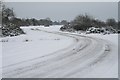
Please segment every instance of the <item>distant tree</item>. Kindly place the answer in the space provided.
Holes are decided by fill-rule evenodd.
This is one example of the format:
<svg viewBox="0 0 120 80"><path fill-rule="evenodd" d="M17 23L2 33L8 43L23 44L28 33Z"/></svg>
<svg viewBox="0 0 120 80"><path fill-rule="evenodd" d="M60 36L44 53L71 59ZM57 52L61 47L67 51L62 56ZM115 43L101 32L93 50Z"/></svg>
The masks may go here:
<svg viewBox="0 0 120 80"><path fill-rule="evenodd" d="M92 27L92 23L91 25L93 18L91 16L87 15L78 15L72 22L71 24L74 29L77 30L85 30L90 27Z"/></svg>
<svg viewBox="0 0 120 80"><path fill-rule="evenodd" d="M68 24L67 20L62 20L60 24L63 25L64 25Z"/></svg>
<svg viewBox="0 0 120 80"><path fill-rule="evenodd" d="M12 20L15 16L13 10L14 9L6 8L5 5L3 5L2 8L2 22L3 24L7 24L8 22L8 25L11 20L12 22Z"/></svg>
<svg viewBox="0 0 120 80"><path fill-rule="evenodd" d="M112 18L113 19L107 19L106 22L107 25L112 27L116 29L118 28L118 26L116 20Z"/></svg>
<svg viewBox="0 0 120 80"><path fill-rule="evenodd" d="M47 18L45 19L40 19L38 23L40 24L38 25L42 25L47 26L52 25L53 22L49 19L51 18Z"/></svg>
<svg viewBox="0 0 120 80"><path fill-rule="evenodd" d="M31 25L36 26L38 25L38 20L37 20L34 18L30 19L30 21Z"/></svg>
<svg viewBox="0 0 120 80"><path fill-rule="evenodd" d="M16 36L21 34L25 34L24 33L22 30L22 28L21 30L18 22L18 21L15 17L15 15L13 9L8 8L4 5L2 5L2 32L3 36Z"/></svg>
<svg viewBox="0 0 120 80"><path fill-rule="evenodd" d="M101 27L105 27L106 25L106 23L97 19L94 19L93 17L86 14L84 15L79 15L72 21L67 24L63 25L65 26L62 26L61 30L63 31L64 30L78 30L76 31L81 30L83 30L84 31L90 28L91 27L99 27L97 28ZM65 22L65 21L64 20L64 22Z"/></svg>
<svg viewBox="0 0 120 80"><path fill-rule="evenodd" d="M52 25L52 22L50 18L46 18L45 21L45 22L44 26L48 26Z"/></svg>
<svg viewBox="0 0 120 80"><path fill-rule="evenodd" d="M61 23L59 21L55 21L51 23L54 25L61 25Z"/></svg>
<svg viewBox="0 0 120 80"><path fill-rule="evenodd" d="M22 20L19 18L14 17L12 21L10 22L17 25L15 26L22 26Z"/></svg>
<svg viewBox="0 0 120 80"><path fill-rule="evenodd" d="M120 30L120 21L118 21L118 30Z"/></svg>
<svg viewBox="0 0 120 80"><path fill-rule="evenodd" d="M32 25L32 21L30 19L26 19L25 22L26 26L28 26Z"/></svg>
<svg viewBox="0 0 120 80"><path fill-rule="evenodd" d="M50 21L52 20L48 17L46 18L44 19Z"/></svg>
<svg viewBox="0 0 120 80"><path fill-rule="evenodd" d="M106 26L106 23L97 19L93 19L91 24L92 24L93 27L99 27L97 28L104 27Z"/></svg>

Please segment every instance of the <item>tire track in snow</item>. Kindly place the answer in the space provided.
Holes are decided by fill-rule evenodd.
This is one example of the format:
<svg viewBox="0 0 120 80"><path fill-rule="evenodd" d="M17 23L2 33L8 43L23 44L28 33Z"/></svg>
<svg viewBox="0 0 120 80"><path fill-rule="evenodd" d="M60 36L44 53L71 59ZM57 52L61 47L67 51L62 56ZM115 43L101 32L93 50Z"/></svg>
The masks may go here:
<svg viewBox="0 0 120 80"><path fill-rule="evenodd" d="M58 51L52 54L44 56L45 59L47 60L40 62L34 62L40 60L42 58L38 58L30 60L29 62L33 61L33 62L35 63L24 67L20 67L17 65L21 64L25 65L28 61L19 63L17 64L11 65L4 68L3 68L4 70L8 68L9 67L15 67L17 68L10 71L3 71L3 77L11 78L15 77L18 78L18 77L22 78L29 77L27 78L33 77L37 78L48 77L69 77L78 72L83 71L85 69L98 63L104 58L108 55L109 52L105 53L106 47L106 42L98 39L84 36L69 34L61 33L57 32L53 32L43 31L45 32L55 34L61 35L69 37L75 38L76 41L75 46L70 47L63 50ZM107 45L109 46L108 43ZM95 52L97 51L98 53ZM53 56L55 57L52 57Z"/></svg>

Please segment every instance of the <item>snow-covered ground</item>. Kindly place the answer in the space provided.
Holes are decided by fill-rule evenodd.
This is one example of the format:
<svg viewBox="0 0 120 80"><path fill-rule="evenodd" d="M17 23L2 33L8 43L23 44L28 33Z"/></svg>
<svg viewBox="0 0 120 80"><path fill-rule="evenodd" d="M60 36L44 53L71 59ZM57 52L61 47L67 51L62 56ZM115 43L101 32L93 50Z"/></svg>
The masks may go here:
<svg viewBox="0 0 120 80"><path fill-rule="evenodd" d="M59 31L60 26L55 25L55 26L46 27L42 26L38 26L22 27L22 29L27 33L24 35L22 35L14 37L10 37L2 38L1 42L0 43L2 42L2 54L3 52L2 58L3 62L2 67L4 67L0 69L3 69L2 77L9 78L31 78L29 77L36 78L51 78L55 77L60 78L117 78L118 76L118 35L116 34L105 35L99 34L81 34L75 33L63 32Z"/></svg>
<svg viewBox="0 0 120 80"><path fill-rule="evenodd" d="M2 77L1 77L2 76L2 43L0 42L0 80ZM2 34L2 30L0 29L0 36ZM0 28L1 28L1 24L0 24ZM0 41L1 41L1 38L0 38ZM0 37L1 37L1 36Z"/></svg>
<svg viewBox="0 0 120 80"><path fill-rule="evenodd" d="M109 79L109 77L113 78L114 77L118 77L118 34L103 35L99 34L90 34L85 36L89 36L95 38L101 39L107 42L108 42L109 46L110 48L111 46L110 53L106 57L103 62L97 65L96 65L93 67L92 68L88 75L85 75L85 77L91 77L95 78L96 77L100 77L100 76L104 78L104 77L108 77ZM95 74L96 73L98 74Z"/></svg>
<svg viewBox="0 0 120 80"><path fill-rule="evenodd" d="M2 77L1 78L2 75L2 43L0 41L0 80ZM0 40L1 40L1 39L0 38Z"/></svg>
<svg viewBox="0 0 120 80"><path fill-rule="evenodd" d="M65 48L72 45L74 39L72 39L68 37L63 36L54 34L49 34L45 32L41 31L31 30L31 28L33 29L33 27L29 27L28 28L24 27L25 28L21 28L26 32L26 35L22 35L14 37L7 37L2 39L3 43L3 67L6 66L14 64L19 62L24 61L38 57L42 57L49 54Z"/></svg>

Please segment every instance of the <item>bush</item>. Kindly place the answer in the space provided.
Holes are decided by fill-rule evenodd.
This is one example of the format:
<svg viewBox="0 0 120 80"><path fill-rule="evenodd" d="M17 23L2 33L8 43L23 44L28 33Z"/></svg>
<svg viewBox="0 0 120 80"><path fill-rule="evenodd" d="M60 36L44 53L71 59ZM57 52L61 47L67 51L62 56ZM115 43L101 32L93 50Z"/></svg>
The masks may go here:
<svg viewBox="0 0 120 80"><path fill-rule="evenodd" d="M5 36L16 36L22 34L24 34L23 30L21 29L19 24L18 23L19 20L15 20L17 19L15 18L13 9L7 8L6 9L5 5L3 5L2 10L2 29L1 27L2 31L2 35Z"/></svg>
<svg viewBox="0 0 120 80"><path fill-rule="evenodd" d="M98 28L105 26L106 26L105 22L103 22L99 20L95 19L92 17L88 15L78 15L76 18L67 25L64 25L63 28L62 26L60 30L65 31L63 30L67 30L67 31L72 29L78 31L80 30L85 31L89 28L93 26L100 27Z"/></svg>

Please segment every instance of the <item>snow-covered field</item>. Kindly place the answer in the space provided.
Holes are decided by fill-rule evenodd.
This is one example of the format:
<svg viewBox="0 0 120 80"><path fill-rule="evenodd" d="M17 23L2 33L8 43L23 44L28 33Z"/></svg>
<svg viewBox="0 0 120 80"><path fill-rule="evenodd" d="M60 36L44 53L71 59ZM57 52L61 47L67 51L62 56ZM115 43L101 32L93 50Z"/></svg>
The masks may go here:
<svg viewBox="0 0 120 80"><path fill-rule="evenodd" d="M55 52L61 49L63 49L67 47L72 45L74 39L72 39L68 37L63 36L54 34L49 34L45 32L41 31L31 30L31 28L33 29L32 27L30 28L23 28L23 29L26 33L26 35L21 35L16 37L12 37L4 38L2 39L3 43L3 67L6 66L14 64L19 62L24 61L35 58L40 57L42 57L49 54L53 52Z"/></svg>
<svg viewBox="0 0 120 80"><path fill-rule="evenodd" d="M60 26L54 26L46 27L42 26L38 26L22 27L22 29L27 33L24 35L22 35L14 37L10 37L2 38L0 43L2 43L2 63L3 61L2 68L2 77L7 78L56 78L106 78L117 78L118 76L118 35L116 34L105 35L99 34L81 34L75 33L63 32L59 31Z"/></svg>

